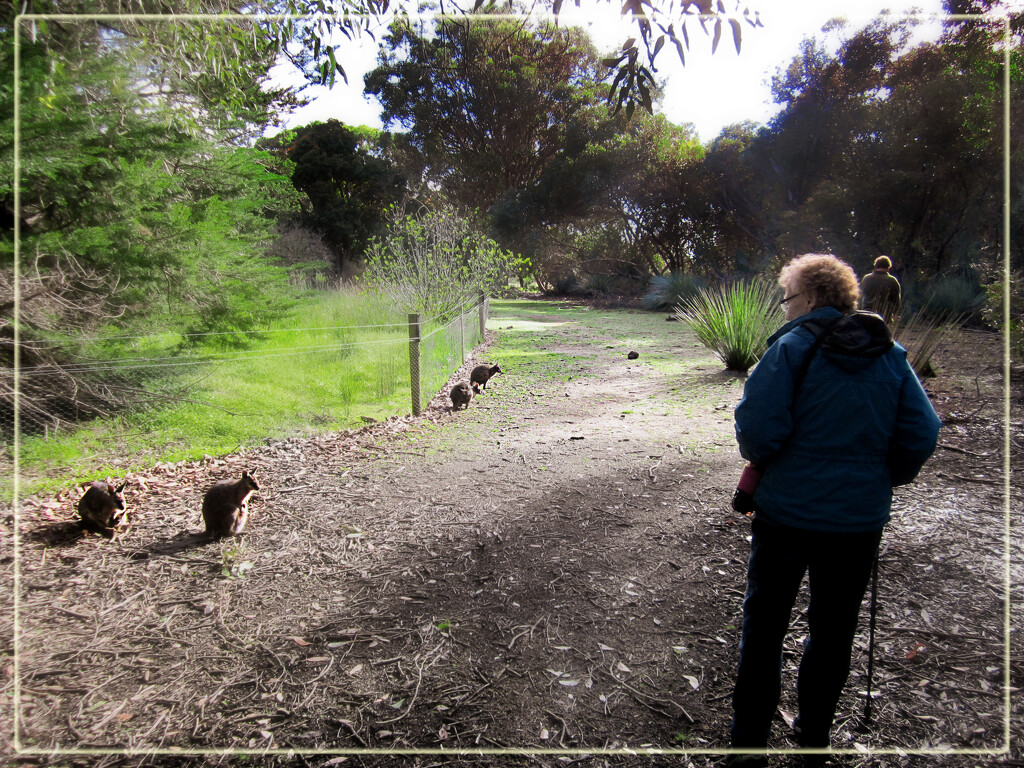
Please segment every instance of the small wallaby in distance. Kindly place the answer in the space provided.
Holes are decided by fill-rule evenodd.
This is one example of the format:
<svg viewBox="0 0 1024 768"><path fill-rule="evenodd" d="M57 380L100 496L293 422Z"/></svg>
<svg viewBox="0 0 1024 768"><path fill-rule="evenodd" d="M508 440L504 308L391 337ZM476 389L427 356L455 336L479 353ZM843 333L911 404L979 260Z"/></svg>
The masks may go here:
<svg viewBox="0 0 1024 768"><path fill-rule="evenodd" d="M490 366L484 365L478 365L471 371L470 381L481 385L483 389L486 389L486 385L490 378L497 374L503 373L499 365Z"/></svg>
<svg viewBox="0 0 1024 768"><path fill-rule="evenodd" d="M112 538L115 529L127 523L126 508L122 493L126 485L126 481L116 487L110 483L102 481L93 481L82 486L87 489L76 505L83 529Z"/></svg>
<svg viewBox="0 0 1024 768"><path fill-rule="evenodd" d="M202 513L207 535L214 539L237 535L241 533L247 521L247 503L249 496L260 488L254 475L244 470L240 479L235 481L223 480L216 483L206 492L203 500Z"/></svg>
<svg viewBox="0 0 1024 768"><path fill-rule="evenodd" d="M467 408L474 395L480 393L480 388L476 382L468 383L464 381L456 384L450 391L450 396L453 406L453 410L458 410L460 407L464 409Z"/></svg>

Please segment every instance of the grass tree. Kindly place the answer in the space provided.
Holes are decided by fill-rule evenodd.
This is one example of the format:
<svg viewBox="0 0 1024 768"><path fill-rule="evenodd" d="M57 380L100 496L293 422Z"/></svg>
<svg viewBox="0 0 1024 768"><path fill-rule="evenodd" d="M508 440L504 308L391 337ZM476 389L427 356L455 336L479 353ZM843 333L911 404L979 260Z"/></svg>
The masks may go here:
<svg viewBox="0 0 1024 768"><path fill-rule="evenodd" d="M728 370L747 371L757 362L767 349L767 338L784 323L784 315L776 299L777 288L775 284L761 279L740 281L724 286L708 287L685 299L676 311L677 318L687 324L702 343L722 360Z"/></svg>

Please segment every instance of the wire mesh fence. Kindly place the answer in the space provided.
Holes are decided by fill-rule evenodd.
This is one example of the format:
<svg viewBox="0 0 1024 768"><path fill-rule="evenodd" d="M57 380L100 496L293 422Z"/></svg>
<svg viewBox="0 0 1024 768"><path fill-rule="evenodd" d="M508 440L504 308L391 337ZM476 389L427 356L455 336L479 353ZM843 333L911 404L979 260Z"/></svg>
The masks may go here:
<svg viewBox="0 0 1024 768"><path fill-rule="evenodd" d="M237 334L204 334L202 339L184 338L181 334L87 338L31 338L19 345L20 367L0 369L0 473L11 479L16 448L21 479L26 488L105 467L114 472L155 461L223 454L269 438L345 428L394 415L419 413L484 336L488 302L482 297L451 318L420 318L417 324L394 322L375 324L276 329L247 335L244 345ZM8 498L12 488L1 489Z"/></svg>
<svg viewBox="0 0 1024 768"><path fill-rule="evenodd" d="M427 400L445 384L453 371L458 368L465 359L467 352L483 341L486 318L488 311L488 303L485 297L476 305L463 310L458 316L446 324L440 325L423 337L420 347L420 392L425 393ZM420 413L414 403L413 409L414 413ZM424 405L421 394L420 409Z"/></svg>

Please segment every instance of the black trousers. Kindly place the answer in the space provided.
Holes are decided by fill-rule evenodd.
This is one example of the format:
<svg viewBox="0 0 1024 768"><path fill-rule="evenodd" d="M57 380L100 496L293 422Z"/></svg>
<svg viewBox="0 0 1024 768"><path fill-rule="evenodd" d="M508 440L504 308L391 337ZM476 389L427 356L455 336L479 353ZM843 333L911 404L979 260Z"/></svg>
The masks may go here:
<svg viewBox="0 0 1024 768"><path fill-rule="evenodd" d="M744 607L739 664L733 698L732 747L767 747L772 718L780 700L782 649L796 595L806 572L809 579L808 635L800 665L797 684L800 744L807 747L827 747L838 700L849 673L852 645L861 606L881 537L881 530L857 534L808 531L754 519Z"/></svg>

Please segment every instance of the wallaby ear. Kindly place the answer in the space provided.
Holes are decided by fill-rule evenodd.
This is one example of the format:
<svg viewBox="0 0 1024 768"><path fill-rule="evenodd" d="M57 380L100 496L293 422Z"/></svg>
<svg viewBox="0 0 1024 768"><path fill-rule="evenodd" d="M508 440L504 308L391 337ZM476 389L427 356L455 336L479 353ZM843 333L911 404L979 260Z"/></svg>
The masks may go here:
<svg viewBox="0 0 1024 768"><path fill-rule="evenodd" d="M126 487L127 481L125 480L122 484L115 489L115 493L119 493L123 492L124 488Z"/></svg>

